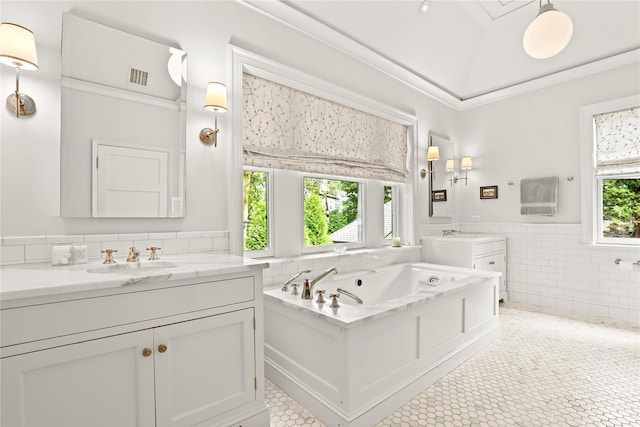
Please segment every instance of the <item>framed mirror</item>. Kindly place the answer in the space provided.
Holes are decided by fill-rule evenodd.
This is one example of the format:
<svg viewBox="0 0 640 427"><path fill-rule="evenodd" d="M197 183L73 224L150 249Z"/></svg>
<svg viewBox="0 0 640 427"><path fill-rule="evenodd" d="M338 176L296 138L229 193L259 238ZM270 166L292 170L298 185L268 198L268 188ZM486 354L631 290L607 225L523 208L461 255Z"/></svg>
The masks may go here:
<svg viewBox="0 0 640 427"><path fill-rule="evenodd" d="M178 48L162 44L69 14L63 14L62 37L61 142L61 216L68 217L129 218L134 217L183 217L185 212L186 106L186 53Z"/></svg>
<svg viewBox="0 0 640 427"><path fill-rule="evenodd" d="M429 191L429 217L453 218L454 214L454 194L455 186L452 179L454 171L447 171L447 163L453 169L454 152L452 143L446 138L430 133L429 136L429 147L438 147L439 159L437 160L428 161Z"/></svg>

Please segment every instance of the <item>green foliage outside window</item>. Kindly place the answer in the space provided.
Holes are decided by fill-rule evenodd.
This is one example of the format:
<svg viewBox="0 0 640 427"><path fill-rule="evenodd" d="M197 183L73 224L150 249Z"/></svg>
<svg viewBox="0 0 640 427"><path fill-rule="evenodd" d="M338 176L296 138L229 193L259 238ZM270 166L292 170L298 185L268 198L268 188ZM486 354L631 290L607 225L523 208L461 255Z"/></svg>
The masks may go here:
<svg viewBox="0 0 640 427"><path fill-rule="evenodd" d="M603 207L603 233L604 237L632 238L640 238L640 179L603 179L602 203Z"/></svg>
<svg viewBox="0 0 640 427"><path fill-rule="evenodd" d="M304 181L305 219L304 243L308 246L313 245L332 244L332 240L329 236L333 233L345 227L358 219L358 204L359 182L354 182L305 177ZM334 203L338 207L333 207Z"/></svg>
<svg viewBox="0 0 640 427"><path fill-rule="evenodd" d="M267 173L263 172L248 171L244 171L243 176L243 202L245 223L244 238L244 250L263 250L268 247L267 228Z"/></svg>

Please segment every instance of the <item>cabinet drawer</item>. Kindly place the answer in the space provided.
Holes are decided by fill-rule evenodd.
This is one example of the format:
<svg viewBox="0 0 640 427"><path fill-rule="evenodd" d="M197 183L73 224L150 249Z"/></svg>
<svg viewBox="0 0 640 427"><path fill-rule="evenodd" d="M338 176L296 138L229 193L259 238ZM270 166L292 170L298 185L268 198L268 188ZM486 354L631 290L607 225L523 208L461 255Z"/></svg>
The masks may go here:
<svg viewBox="0 0 640 427"><path fill-rule="evenodd" d="M484 255L498 252L505 251L505 240L501 240L497 241L489 242L473 243L473 258Z"/></svg>
<svg viewBox="0 0 640 427"><path fill-rule="evenodd" d="M254 300L254 276L187 285L100 297L8 309L1 311L2 347L109 327L117 326L212 308Z"/></svg>

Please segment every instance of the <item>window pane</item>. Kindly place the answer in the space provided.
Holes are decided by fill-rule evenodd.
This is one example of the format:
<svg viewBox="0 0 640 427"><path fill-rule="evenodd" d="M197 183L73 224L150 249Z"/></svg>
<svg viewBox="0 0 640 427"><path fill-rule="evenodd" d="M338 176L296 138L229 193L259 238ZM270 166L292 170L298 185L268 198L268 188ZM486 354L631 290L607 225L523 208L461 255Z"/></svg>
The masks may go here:
<svg viewBox="0 0 640 427"><path fill-rule="evenodd" d="M243 206L244 228L244 250L262 250L267 249L269 245L268 238L267 206L267 178L268 174L264 172L245 170L243 177Z"/></svg>
<svg viewBox="0 0 640 427"><path fill-rule="evenodd" d="M394 216L393 201L393 187L389 186L384 186L384 203L383 210L384 208L383 220L384 222L383 227L384 239L390 240L395 235L393 227L394 227L394 221L393 214Z"/></svg>
<svg viewBox="0 0 640 427"><path fill-rule="evenodd" d="M361 241L361 225L359 203L359 183L355 182L304 177L304 240L305 246L312 246L335 243L352 243Z"/></svg>
<svg viewBox="0 0 640 427"><path fill-rule="evenodd" d="M640 178L634 179L602 179L602 237L617 238L640 238Z"/></svg>

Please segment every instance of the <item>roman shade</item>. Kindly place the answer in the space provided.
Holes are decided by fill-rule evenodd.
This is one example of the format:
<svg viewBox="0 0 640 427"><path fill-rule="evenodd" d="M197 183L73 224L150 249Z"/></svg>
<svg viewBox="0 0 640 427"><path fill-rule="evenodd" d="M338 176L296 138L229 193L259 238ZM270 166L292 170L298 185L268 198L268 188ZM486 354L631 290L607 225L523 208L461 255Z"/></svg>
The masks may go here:
<svg viewBox="0 0 640 427"><path fill-rule="evenodd" d="M640 173L640 106L628 109L595 115L594 119L596 142L596 175L603 175L614 176Z"/></svg>
<svg viewBox="0 0 640 427"><path fill-rule="evenodd" d="M264 79L245 73L243 77L243 148L245 165L259 167L295 170L304 172L397 182L405 182L407 175L406 163L407 153L407 126Z"/></svg>

